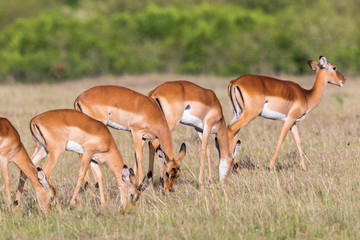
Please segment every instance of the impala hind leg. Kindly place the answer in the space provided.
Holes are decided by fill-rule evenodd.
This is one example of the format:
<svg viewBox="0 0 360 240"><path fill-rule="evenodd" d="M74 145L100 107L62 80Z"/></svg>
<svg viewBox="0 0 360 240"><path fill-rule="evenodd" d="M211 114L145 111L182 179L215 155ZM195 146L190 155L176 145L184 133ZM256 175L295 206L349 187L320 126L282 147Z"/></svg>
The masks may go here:
<svg viewBox="0 0 360 240"><path fill-rule="evenodd" d="M84 187L83 187L91 196L95 196L94 192L92 191L90 185L91 187L91 180L89 175L89 171L87 171L85 176L85 180ZM94 170L91 166L92 176L93 174L95 184L94 184L96 188L99 186L95 171ZM79 154L80 162L82 161L83 155L81 154Z"/></svg>
<svg viewBox="0 0 360 240"><path fill-rule="evenodd" d="M100 198L101 203L102 205L106 204L106 200L105 195L103 181L103 175L100 167L98 163L91 161L90 165L95 179L97 179L97 184L99 188ZM88 174L88 171L87 172Z"/></svg>
<svg viewBox="0 0 360 240"><path fill-rule="evenodd" d="M70 202L70 206L74 207L76 205L77 197L79 193L81 187L81 183L83 182L85 175L88 170L90 164L91 158L93 155L93 153L88 153L86 152L83 156L81 163L81 165L77 182L72 198ZM44 172L45 170L45 165L44 167Z"/></svg>
<svg viewBox="0 0 360 240"><path fill-rule="evenodd" d="M229 142L230 152L234 152L235 148L234 140L240 129L248 124L252 121L258 116L261 111L250 111L244 110L244 111L236 121L230 124L229 123L228 130ZM233 162L233 166L234 166L236 171L239 172L240 170L238 163L238 159L239 158L235 157ZM250 108L251 110L251 106L247 106L246 110L247 109Z"/></svg>
<svg viewBox="0 0 360 240"><path fill-rule="evenodd" d="M3 175L5 187L5 189L7 197L7 201L9 205L11 210L13 210L12 203L11 191L10 186L10 177L8 163L8 159L6 158L2 158L1 160L1 164Z"/></svg>
<svg viewBox="0 0 360 240"><path fill-rule="evenodd" d="M282 128L277 144L275 151L272 157L271 161L269 165L270 172L274 172L274 168L276 159L281 146L286 136L290 129L293 125L295 121L295 119L290 117L288 117L285 122Z"/></svg>
<svg viewBox="0 0 360 240"><path fill-rule="evenodd" d="M202 140L201 157L201 163L199 176L198 180L200 185L203 185L203 175L205 160L205 158L207 154L208 142L211 131L212 126L209 126L209 128L205 122L205 125L202 136Z"/></svg>
<svg viewBox="0 0 360 240"><path fill-rule="evenodd" d="M206 156L208 164L209 177L209 181L211 184L212 180L211 164L211 158L210 153L211 155L209 144L207 144L206 151ZM201 131L197 131L199 137L202 143L203 139L203 133Z"/></svg>
<svg viewBox="0 0 360 240"><path fill-rule="evenodd" d="M138 172L138 181L141 182L143 178L143 147L145 142L142 137L142 133L138 133L132 132L133 134L133 139L135 147L135 162L134 167L135 177L137 174L137 170Z"/></svg>
<svg viewBox="0 0 360 240"><path fill-rule="evenodd" d="M149 171L153 172L154 163L155 155L155 147L152 145L154 144L153 141L155 140L151 140L151 142L150 140L148 144L149 146Z"/></svg>
<svg viewBox="0 0 360 240"><path fill-rule="evenodd" d="M301 163L303 170L307 171L307 167L303 152L301 146L301 140L299 132L296 124L294 124L290 129L292 134L294 138L300 155Z"/></svg>

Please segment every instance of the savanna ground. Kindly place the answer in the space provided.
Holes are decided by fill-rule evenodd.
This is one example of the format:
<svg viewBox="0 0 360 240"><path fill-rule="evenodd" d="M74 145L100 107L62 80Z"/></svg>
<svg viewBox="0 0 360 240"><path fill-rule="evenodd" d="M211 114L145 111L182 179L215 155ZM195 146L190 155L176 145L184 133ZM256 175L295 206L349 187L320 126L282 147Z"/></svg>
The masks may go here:
<svg viewBox="0 0 360 240"><path fill-rule="evenodd" d="M200 155L200 143L193 129L186 126L181 126L173 132L174 152L176 156L183 140L187 145L187 153L182 162L182 173L175 186L175 192L167 195L162 194L159 182L159 171L155 160L154 186L144 192L135 207L124 211L120 208L120 201L115 179L107 166L103 165L107 203L106 207L101 206L97 191L95 198L85 192L80 193L76 210L70 210L69 202L74 189L80 166L77 154L67 152L62 155L51 176L64 212L61 216L55 209L46 216L41 214L32 189L28 181L20 210L14 215L9 212L5 202L5 195L2 178L0 196L0 236L4 239L18 238L61 239L87 238L158 239L170 238L183 239L250 239L263 238L358 239L360 235L360 186L359 182L360 162L360 92L359 79L349 78L347 84L342 88L330 85L326 88L324 96L318 107L305 118L299 125L304 150L310 171L305 172L301 170L297 149L291 134L287 136L277 160L277 172L271 175L266 168L272 155L283 123L258 118L240 131L238 137L242 142L242 149L240 153L241 174L232 173L223 188L218 182L218 157L214 147L214 137L210 141L212 156L212 169L215 182L202 188L197 183ZM73 108L73 101L82 92L92 86L102 84L117 84L129 87L145 94L161 83L168 80L187 79L214 90L222 104L226 122L230 121L232 117L227 95L227 85L230 78L146 75L142 76L106 77L55 84L23 85L16 84L0 86L0 115L10 120L17 129L28 152L32 154L32 142L29 126L30 119L41 112L58 108ZM134 150L131 135L127 132L111 130L126 164L133 166L134 160ZM284 77L295 81L304 87L310 88L315 78L315 74L305 77ZM15 165L10 165L13 195L17 185L19 173ZM145 144L144 163L147 171L147 156L148 148Z"/></svg>

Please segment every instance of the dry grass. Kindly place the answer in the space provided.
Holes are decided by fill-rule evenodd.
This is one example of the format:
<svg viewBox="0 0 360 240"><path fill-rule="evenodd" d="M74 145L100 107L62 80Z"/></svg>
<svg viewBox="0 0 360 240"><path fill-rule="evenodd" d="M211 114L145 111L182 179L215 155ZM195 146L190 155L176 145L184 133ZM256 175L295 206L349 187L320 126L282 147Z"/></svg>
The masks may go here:
<svg viewBox="0 0 360 240"><path fill-rule="evenodd" d="M106 165L102 166L106 181L105 185L108 204L102 207L98 198L94 198L84 192L80 194L77 210L70 210L69 203L78 176L79 164L77 155L72 153L64 153L53 171L52 180L57 190L64 212L61 216L55 210L45 217L40 213L29 183L19 212L14 215L10 214L4 204L5 192L0 190L0 236L5 239L14 238L26 239L33 238L47 239L94 238L153 239L166 238L189 239L267 238L356 239L360 238L360 187L358 174L360 170L359 158L360 116L360 81L350 77L348 84L343 88L328 86L320 104L299 126L304 148L309 164L309 172L301 171L296 145L290 135L285 141L277 161L278 172L271 174L265 169L274 150L282 123L259 118L240 131L239 137L242 141L242 150L240 155L242 170L240 174L232 174L226 186L222 187L216 182L201 189L196 182L199 170L200 145L192 128L182 126L173 132L173 137L176 154L182 141L186 142L188 150L182 164L182 174L175 187L175 193L164 196L159 188L158 171L156 167L154 187L144 193L135 208L122 211L119 207L118 191L114 177ZM229 78L146 75L142 76L106 77L64 83L53 85L46 84L36 85L8 85L0 87L0 114L10 120L18 130L29 153L32 154L32 142L28 125L31 118L44 111L57 108L72 108L74 99L83 91L94 85L105 84L118 84L132 88L144 94L166 80L187 79L214 90L222 103L227 121L232 118L227 96L227 85ZM130 133L111 130L126 163L132 167L134 152ZM314 78L313 74L311 77L291 78L305 87L311 87ZM218 161L212 137L211 141L213 164L212 168L216 179ZM11 164L12 189L14 193L18 180L18 169ZM2 178L0 186L4 186Z"/></svg>

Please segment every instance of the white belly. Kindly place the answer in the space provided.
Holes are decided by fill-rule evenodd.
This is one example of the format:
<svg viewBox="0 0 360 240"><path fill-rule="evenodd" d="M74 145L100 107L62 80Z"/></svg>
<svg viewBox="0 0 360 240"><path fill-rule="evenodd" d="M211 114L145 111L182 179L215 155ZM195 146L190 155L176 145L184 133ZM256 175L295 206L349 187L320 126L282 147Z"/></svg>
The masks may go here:
<svg viewBox="0 0 360 240"><path fill-rule="evenodd" d="M267 103L268 105L267 101L264 105L262 112L259 115L259 116L270 119L277 120L285 121L287 117L286 116L286 115L272 110L267 107Z"/></svg>
<svg viewBox="0 0 360 240"><path fill-rule="evenodd" d="M180 122L183 124L192 126L198 129L203 130L204 127L203 126L201 119L200 119L196 117L191 115L190 112L191 110L189 109L188 111L186 108L183 114Z"/></svg>
<svg viewBox="0 0 360 240"><path fill-rule="evenodd" d="M75 152L79 154L84 154L84 151L81 145L73 141L69 140L66 146L66 150Z"/></svg>
<svg viewBox="0 0 360 240"><path fill-rule="evenodd" d="M113 122L109 120L108 120L106 125L110 127L114 128L118 130L130 131L131 130L126 127L117 123Z"/></svg>

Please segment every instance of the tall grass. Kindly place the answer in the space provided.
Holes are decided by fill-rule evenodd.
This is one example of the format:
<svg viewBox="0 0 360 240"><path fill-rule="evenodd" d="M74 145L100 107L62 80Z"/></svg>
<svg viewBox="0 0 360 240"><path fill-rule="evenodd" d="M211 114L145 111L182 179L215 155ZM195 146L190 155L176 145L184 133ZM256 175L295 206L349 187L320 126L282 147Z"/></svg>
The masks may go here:
<svg viewBox="0 0 360 240"><path fill-rule="evenodd" d="M240 131L239 137L242 141L242 148L240 158L242 168L240 174L232 173L226 186L221 186L217 180L218 157L214 148L214 139L209 140L212 150L212 169L215 174L215 183L199 187L197 182L200 156L200 143L191 127L181 126L173 132L174 150L179 149L181 142L185 141L187 145L187 153L181 165L182 173L175 186L175 193L163 195L159 185L159 172L155 161L155 185L144 192L136 206L125 211L121 209L116 182L108 167L102 166L104 173L107 205L101 207L99 197L95 198L83 191L79 196L77 208L71 211L69 204L80 166L77 154L65 152L55 167L51 177L64 211L62 216L55 210L45 217L41 214L29 183L27 183L23 201L20 210L14 215L9 212L5 202L5 192L0 190L0 237L6 239L13 238L28 239L32 238L47 239L101 238L146 239L172 238L181 239L238 239L277 238L358 239L360 235L360 187L358 174L360 170L360 150L359 146L360 128L360 89L358 80L350 79L344 88L328 86L320 104L299 126L304 151L309 164L309 171L305 172L301 170L297 149L291 135L285 140L277 160L277 172L271 175L266 168L273 153L282 123L258 118ZM222 103L227 123L232 118L226 91L229 78L146 75L142 76L106 77L57 84L23 85L16 84L1 86L0 113L2 117L7 117L17 129L28 152L32 155L32 142L28 125L31 118L44 111L57 108L72 108L74 99L83 91L92 86L100 84L117 84L129 87L145 94L164 81L168 80L187 79L214 90ZM134 151L131 135L125 132L111 130L125 162L132 167L134 161ZM11 164L12 190L15 192L19 174L18 169ZM309 88L315 77L289 78ZM144 157L149 149L145 146ZM1 178L0 186L4 186Z"/></svg>

